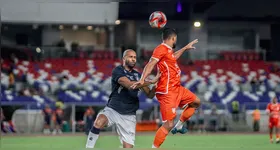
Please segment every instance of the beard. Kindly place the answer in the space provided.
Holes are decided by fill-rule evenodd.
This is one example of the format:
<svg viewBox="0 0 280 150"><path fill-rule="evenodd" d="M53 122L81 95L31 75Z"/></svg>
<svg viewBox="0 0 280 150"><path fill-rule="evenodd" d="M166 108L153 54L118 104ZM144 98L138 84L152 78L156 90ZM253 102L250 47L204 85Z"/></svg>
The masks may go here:
<svg viewBox="0 0 280 150"><path fill-rule="evenodd" d="M126 63L127 67L130 67L128 68L133 69L135 67L136 63L131 62L127 60Z"/></svg>
<svg viewBox="0 0 280 150"><path fill-rule="evenodd" d="M173 44L172 48L175 49L176 47L176 43L173 43Z"/></svg>

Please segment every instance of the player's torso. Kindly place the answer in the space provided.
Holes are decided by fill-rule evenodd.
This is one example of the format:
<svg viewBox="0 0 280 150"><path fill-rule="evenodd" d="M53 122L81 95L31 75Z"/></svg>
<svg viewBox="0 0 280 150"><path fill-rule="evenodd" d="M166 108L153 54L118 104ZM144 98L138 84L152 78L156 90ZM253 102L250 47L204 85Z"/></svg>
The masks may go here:
<svg viewBox="0 0 280 150"><path fill-rule="evenodd" d="M280 114L280 105L278 104L276 104L270 103L268 107L268 108L270 112L271 113L273 114L269 117L272 118L278 119L280 117L279 112Z"/></svg>
<svg viewBox="0 0 280 150"><path fill-rule="evenodd" d="M170 89L171 91L174 86L180 86L180 79L181 71L179 67L176 59L173 50L166 47L168 49L168 53L158 62L157 66L161 73L161 76L157 85L157 93L163 93L161 94L167 93Z"/></svg>
<svg viewBox="0 0 280 150"><path fill-rule="evenodd" d="M119 97L120 96L126 96L126 97L128 96L132 98L138 98L138 94L139 90L129 90L120 85L118 82L112 81L112 89L113 87L112 91L115 95ZM130 81L138 81L140 79L141 75L140 73L134 70L130 72L126 70L123 68L121 69L124 69L125 75ZM127 99L130 100L132 99Z"/></svg>
<svg viewBox="0 0 280 150"><path fill-rule="evenodd" d="M129 90L119 84L119 83L112 80L112 92L110 96L109 101L107 105L108 106L112 108L118 112L122 114L126 114L126 113L130 114L131 113L135 113L136 111L139 107L139 102L138 95L139 91L138 89L134 90ZM126 77L131 81L137 81L140 79L141 75L141 74L134 70L131 72L124 70L125 74Z"/></svg>
<svg viewBox="0 0 280 150"><path fill-rule="evenodd" d="M44 114L47 115L51 115L52 111L50 108L46 108L45 110L44 108Z"/></svg>
<svg viewBox="0 0 280 150"><path fill-rule="evenodd" d="M63 110L59 108L60 109L56 109L55 114L56 112L56 117L60 117L59 118L63 116Z"/></svg>

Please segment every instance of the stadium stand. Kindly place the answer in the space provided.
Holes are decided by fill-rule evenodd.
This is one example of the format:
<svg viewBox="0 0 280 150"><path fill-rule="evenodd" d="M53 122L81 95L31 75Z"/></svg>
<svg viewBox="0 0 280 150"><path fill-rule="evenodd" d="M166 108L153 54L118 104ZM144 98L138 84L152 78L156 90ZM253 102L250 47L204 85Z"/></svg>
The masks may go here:
<svg viewBox="0 0 280 150"><path fill-rule="evenodd" d="M242 104L248 102L270 102L270 97L275 94L280 96L280 91L279 87L280 79L280 72L273 73L269 68L273 65L260 60L234 60L232 54L227 53L223 53L225 60L194 61L194 65L189 66L181 65L182 73L181 80L183 85L192 91L203 94L206 101L225 105L230 103L234 100L238 100ZM113 53L109 52L99 52L95 54L93 59L74 59L70 58L52 59L39 62L20 61L13 67L13 72L20 78L26 75L27 82L40 92L47 93L52 93L56 92L58 99L66 103L90 103L96 105L103 105L107 102L110 91L110 86L108 83L112 69L116 66L122 63L118 60L114 59ZM52 101L44 96L36 96L28 97L18 96L12 91L8 90L8 81L9 76L1 73L3 101L5 103L33 102L44 103L49 103ZM145 97L142 93L140 98L142 109L147 108L146 106L157 104L156 97L152 100ZM9 62L5 61L3 66L8 66ZM248 58L254 55L248 54ZM257 83L251 82L254 79ZM227 59L229 56L230 60Z"/></svg>

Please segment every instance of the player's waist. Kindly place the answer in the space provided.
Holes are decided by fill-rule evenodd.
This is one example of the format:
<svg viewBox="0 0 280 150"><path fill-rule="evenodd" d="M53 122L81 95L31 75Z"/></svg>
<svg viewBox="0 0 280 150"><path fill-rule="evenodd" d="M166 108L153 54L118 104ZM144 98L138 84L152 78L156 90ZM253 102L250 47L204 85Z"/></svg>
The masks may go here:
<svg viewBox="0 0 280 150"><path fill-rule="evenodd" d="M271 120L276 120L280 119L280 116L272 116L268 118Z"/></svg>
<svg viewBox="0 0 280 150"><path fill-rule="evenodd" d="M162 88L166 89L168 86L168 89L175 89L181 86L181 83L179 82L172 82L170 83L166 82L158 82L157 87L157 89L162 89Z"/></svg>
<svg viewBox="0 0 280 150"><path fill-rule="evenodd" d="M179 84L170 85L169 83L168 87L167 85L163 86L157 86L156 91L156 93L165 93L165 94L169 93L176 92L178 91L181 85Z"/></svg>

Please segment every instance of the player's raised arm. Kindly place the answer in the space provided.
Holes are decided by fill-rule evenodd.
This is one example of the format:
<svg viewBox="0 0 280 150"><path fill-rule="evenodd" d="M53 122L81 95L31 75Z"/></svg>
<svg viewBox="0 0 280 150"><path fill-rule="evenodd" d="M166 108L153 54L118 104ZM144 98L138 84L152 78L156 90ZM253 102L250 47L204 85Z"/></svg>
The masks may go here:
<svg viewBox="0 0 280 150"><path fill-rule="evenodd" d="M145 79L150 75L154 67L157 63L158 61L154 58L152 57L145 67L143 71L142 75L139 81L134 83L135 84L131 85L132 90L133 89L136 89L137 87L140 88L138 87L143 87L144 83L145 83Z"/></svg>
<svg viewBox="0 0 280 150"><path fill-rule="evenodd" d="M195 47L193 45L197 43L198 43L198 39L196 39L194 40L188 44L184 47L174 53L174 55L176 59L180 58L181 55L187 50L195 49Z"/></svg>

